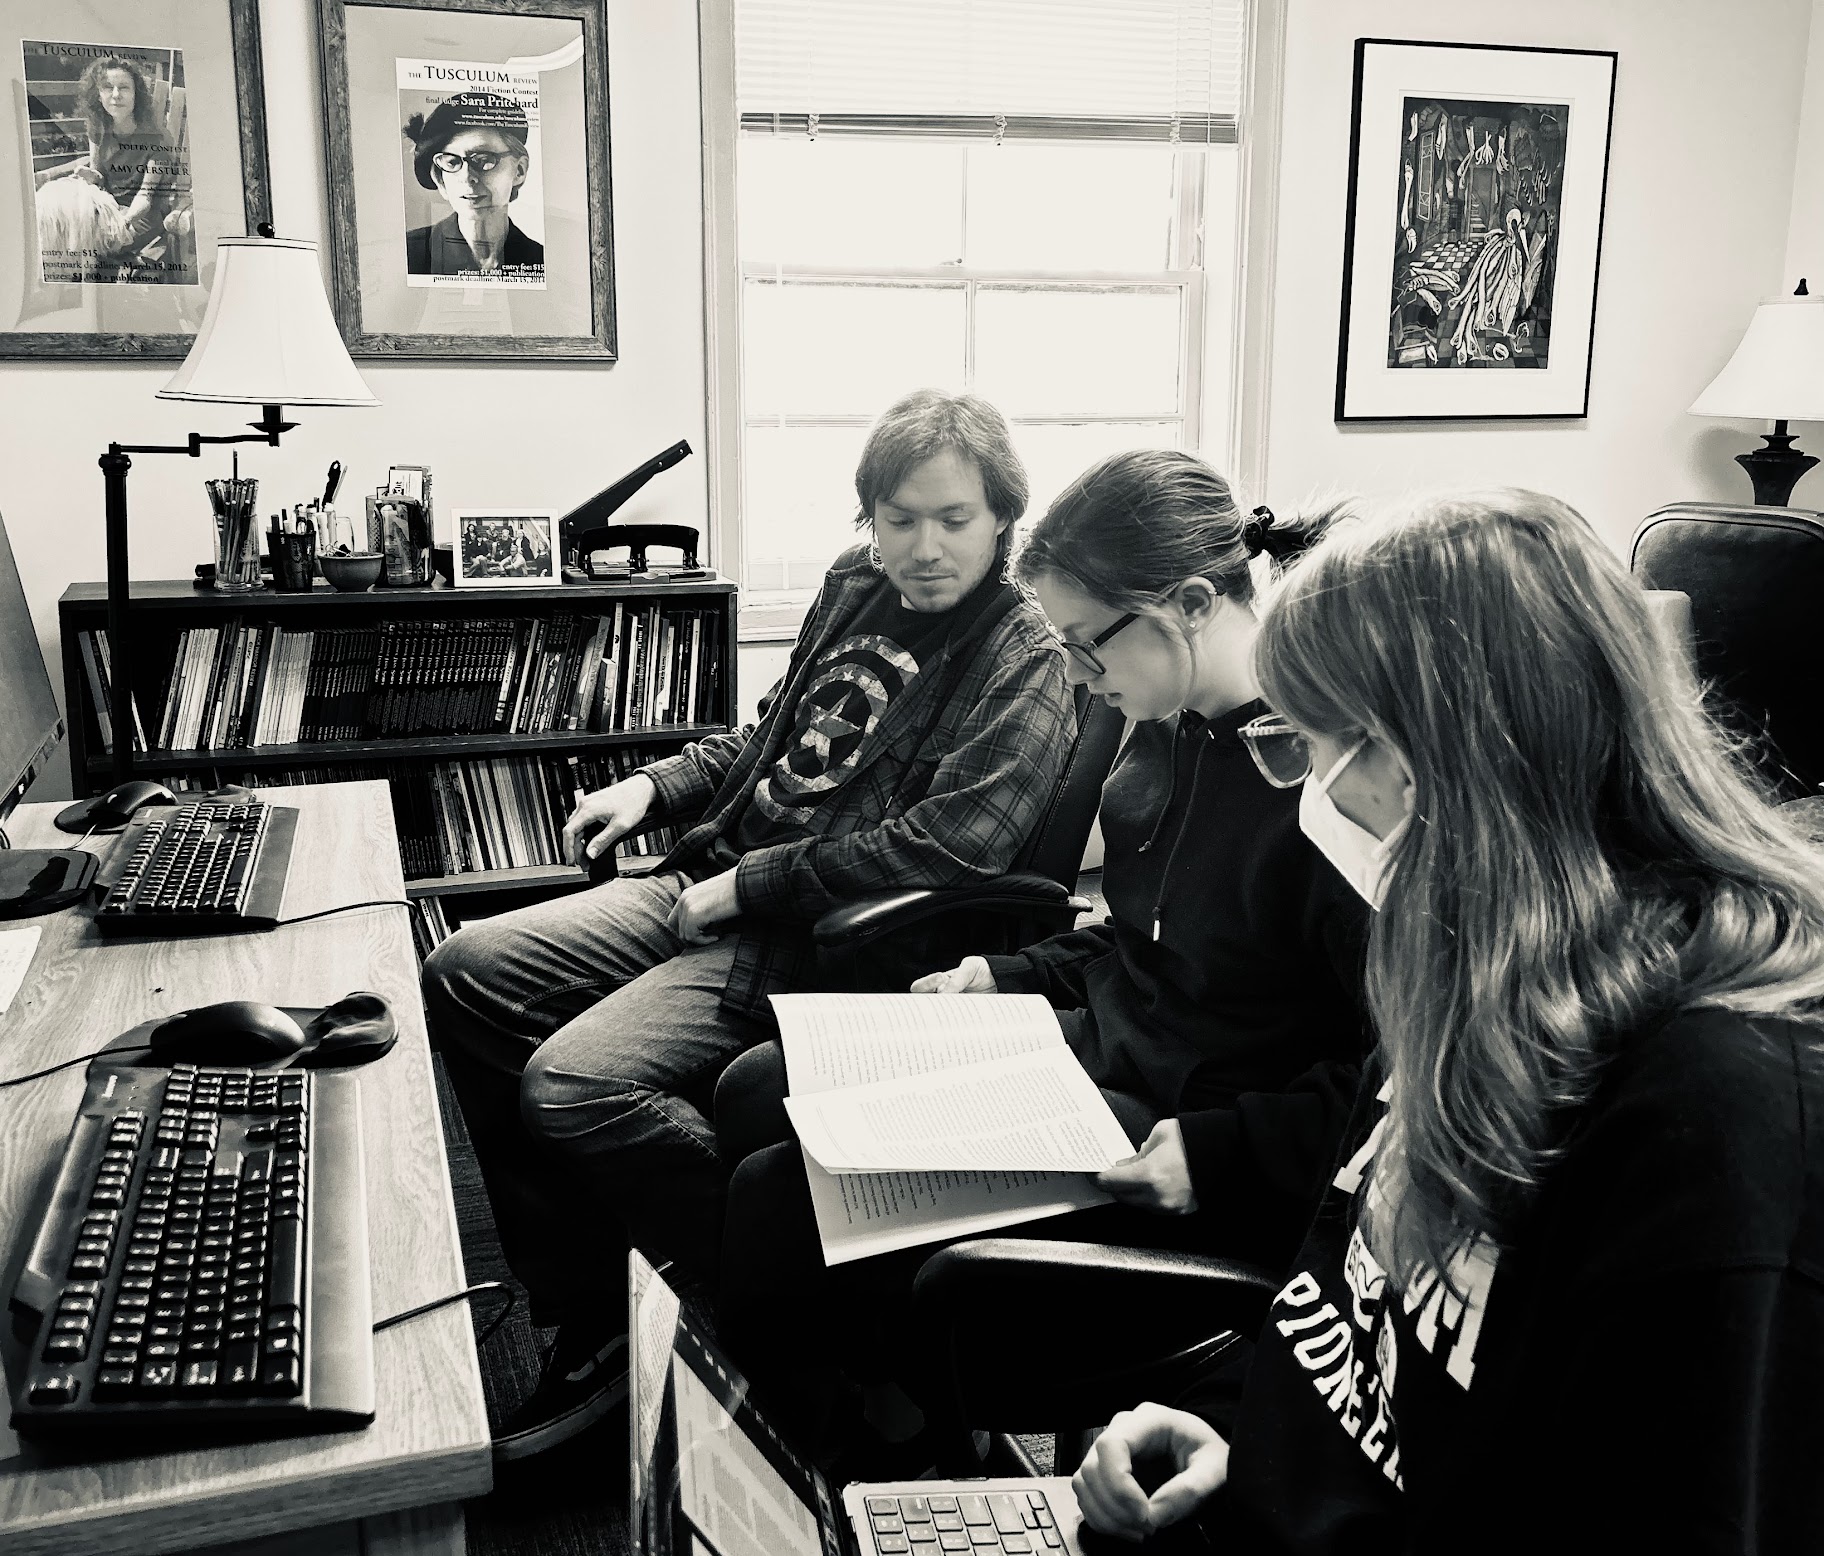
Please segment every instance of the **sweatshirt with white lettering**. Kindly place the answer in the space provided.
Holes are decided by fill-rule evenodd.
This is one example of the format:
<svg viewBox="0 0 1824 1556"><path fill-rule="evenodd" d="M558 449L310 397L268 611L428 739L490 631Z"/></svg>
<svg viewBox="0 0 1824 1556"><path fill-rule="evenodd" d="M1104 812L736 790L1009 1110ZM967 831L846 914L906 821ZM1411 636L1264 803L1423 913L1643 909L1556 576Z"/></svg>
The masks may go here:
<svg viewBox="0 0 1824 1556"><path fill-rule="evenodd" d="M1506 1247L1482 1243L1457 1258L1453 1291L1433 1277L1394 1290L1356 1229L1355 1194L1370 1174L1386 1094L1374 1065L1364 1083L1341 1165L1253 1351L1237 1413L1223 1407L1233 1373L1203 1379L1180 1403L1218 1422L1231 1438L1230 1484L1202 1512L1225 1554L1262 1550L1310 1553L1547 1551L1824 1552L1824 1095L1824 1027L1710 1011L1689 1012L1620 1044L1592 1102L1567 1129L1565 1153Z"/></svg>

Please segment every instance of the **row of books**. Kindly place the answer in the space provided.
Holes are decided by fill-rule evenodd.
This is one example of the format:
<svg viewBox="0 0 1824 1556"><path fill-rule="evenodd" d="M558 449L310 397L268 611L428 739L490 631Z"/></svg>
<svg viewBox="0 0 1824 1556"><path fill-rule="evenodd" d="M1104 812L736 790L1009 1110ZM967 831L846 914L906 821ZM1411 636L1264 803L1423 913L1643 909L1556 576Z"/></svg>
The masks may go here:
<svg viewBox="0 0 1824 1556"><path fill-rule="evenodd" d="M227 750L328 742L468 734L531 734L570 730L604 732L719 722L724 615L714 607L619 602L601 615L563 614L537 618L404 618L370 624L299 630L237 618L185 630L172 642L169 670L141 707L156 708L156 751ZM97 710L107 708L108 654L105 629L80 631L79 646ZM113 731L104 713L100 733L110 751Z"/></svg>
<svg viewBox="0 0 1824 1556"><path fill-rule="evenodd" d="M389 783L404 872L407 880L561 864L561 831L579 796L628 777L637 767L675 753L675 748L629 746L576 754L543 753L422 763L356 763L218 772L216 778L250 787L379 778ZM661 857L676 843L676 829L659 827L622 841L616 852L622 862Z"/></svg>

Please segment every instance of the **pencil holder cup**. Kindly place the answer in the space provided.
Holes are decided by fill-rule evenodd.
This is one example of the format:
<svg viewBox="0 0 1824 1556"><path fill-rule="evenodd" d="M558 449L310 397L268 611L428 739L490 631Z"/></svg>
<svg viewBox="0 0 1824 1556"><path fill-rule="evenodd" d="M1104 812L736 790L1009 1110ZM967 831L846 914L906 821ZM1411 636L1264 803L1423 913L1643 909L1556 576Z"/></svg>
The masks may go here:
<svg viewBox="0 0 1824 1556"><path fill-rule="evenodd" d="M258 481L251 479L218 479L205 482L214 515L216 538L214 589L224 592L251 592L261 587L259 539L255 511Z"/></svg>
<svg viewBox="0 0 1824 1556"><path fill-rule="evenodd" d="M279 592L308 592L312 589L316 563L316 538L313 532L276 534L271 537L271 551L274 586Z"/></svg>

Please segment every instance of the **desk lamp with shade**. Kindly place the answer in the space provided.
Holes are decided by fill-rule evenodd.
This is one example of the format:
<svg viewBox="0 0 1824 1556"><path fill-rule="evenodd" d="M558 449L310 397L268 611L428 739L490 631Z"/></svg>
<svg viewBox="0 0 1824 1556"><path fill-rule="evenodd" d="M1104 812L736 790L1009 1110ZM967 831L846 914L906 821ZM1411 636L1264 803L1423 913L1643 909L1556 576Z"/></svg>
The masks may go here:
<svg viewBox="0 0 1824 1556"><path fill-rule="evenodd" d="M1811 298L1803 278L1792 297L1759 305L1734 355L1688 410L1694 415L1774 421L1763 447L1734 457L1750 475L1757 505L1785 506L1798 479L1820 461L1792 447L1795 438L1787 430L1789 420L1824 420L1824 298Z"/></svg>
<svg viewBox="0 0 1824 1556"><path fill-rule="evenodd" d="M179 370L158 393L159 399L262 406L263 414L250 433L233 435L191 434L179 445L111 445L99 461L105 479L106 545L113 783L117 786L132 777L131 655L125 629L129 587L127 476L135 454L201 454L203 446L257 441L277 447L282 433L297 425L281 418L283 406L357 407L379 404L356 370L336 326L319 270L316 243L274 237L270 225L262 223L259 236L231 236L219 241L214 282L200 331ZM94 800L67 807L56 819L62 829L81 833L92 827Z"/></svg>

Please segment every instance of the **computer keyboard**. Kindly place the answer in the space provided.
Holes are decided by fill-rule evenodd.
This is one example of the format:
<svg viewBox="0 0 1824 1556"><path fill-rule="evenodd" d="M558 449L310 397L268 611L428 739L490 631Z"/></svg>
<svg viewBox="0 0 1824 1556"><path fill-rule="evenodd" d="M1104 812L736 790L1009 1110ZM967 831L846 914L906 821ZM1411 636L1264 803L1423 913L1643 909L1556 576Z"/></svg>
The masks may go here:
<svg viewBox="0 0 1824 1556"><path fill-rule="evenodd" d="M298 811L253 799L203 802L142 811L123 836L124 867L109 887L95 918L98 929L107 934L190 934L269 928L278 924Z"/></svg>
<svg viewBox="0 0 1824 1556"><path fill-rule="evenodd" d="M1063 1549L1063 1540L1043 1491L1027 1490L1019 1492L966 1493L955 1495L866 1495L865 1503L874 1551L884 1556L933 1556L937 1553L972 1551L987 1556L1000 1551L1020 1556Z"/></svg>
<svg viewBox="0 0 1824 1556"><path fill-rule="evenodd" d="M13 1295L14 1340L26 1347L21 1364L8 1366L14 1383L12 1425L20 1434L85 1433L115 1424L151 1435L185 1422L255 1435L264 1427L307 1429L365 1424L373 1418L372 1334L357 1079L350 1074L185 1065L164 1069L104 1061L92 1065L84 1102L70 1134L52 1197Z"/></svg>

